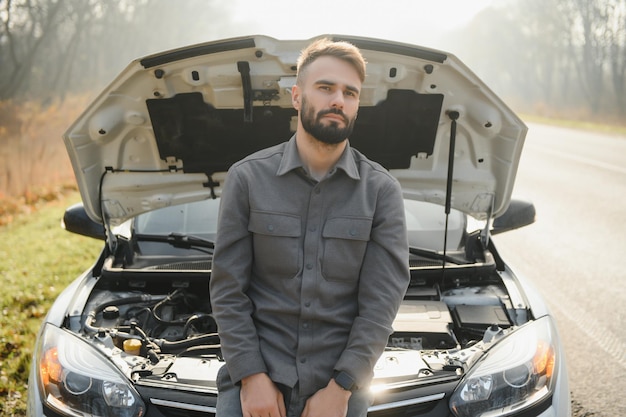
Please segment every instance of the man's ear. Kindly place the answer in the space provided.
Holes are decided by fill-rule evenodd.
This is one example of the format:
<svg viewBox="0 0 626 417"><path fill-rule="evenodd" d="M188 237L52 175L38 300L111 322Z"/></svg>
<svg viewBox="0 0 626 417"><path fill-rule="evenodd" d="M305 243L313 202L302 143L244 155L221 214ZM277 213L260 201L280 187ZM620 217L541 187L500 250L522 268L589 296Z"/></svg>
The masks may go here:
<svg viewBox="0 0 626 417"><path fill-rule="evenodd" d="M300 110L301 96L301 92L297 84L291 88L292 104L294 108L295 109L299 111Z"/></svg>

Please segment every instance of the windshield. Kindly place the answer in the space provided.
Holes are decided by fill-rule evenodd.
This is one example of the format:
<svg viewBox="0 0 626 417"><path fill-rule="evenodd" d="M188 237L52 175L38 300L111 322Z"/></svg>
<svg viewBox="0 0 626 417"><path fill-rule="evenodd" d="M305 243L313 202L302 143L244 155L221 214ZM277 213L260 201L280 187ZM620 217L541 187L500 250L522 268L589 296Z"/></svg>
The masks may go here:
<svg viewBox="0 0 626 417"><path fill-rule="evenodd" d="M169 207L149 212L138 216L134 225L134 232L138 234L161 235L167 235L171 233L177 233L193 235L199 235L205 237L210 236L214 236L217 230L217 221L219 205L219 199L210 199Z"/></svg>
<svg viewBox="0 0 626 417"><path fill-rule="evenodd" d="M218 212L220 199L211 199L164 208L143 214L137 217L134 224L134 233L140 235L168 235L172 233L200 236L207 239L214 240L217 229ZM444 242L445 215L443 207L439 205L415 200L404 200L405 212L410 246L438 251L442 251ZM466 216L461 212L452 210L448 219L448 250L459 250L466 232L467 222Z"/></svg>
<svg viewBox="0 0 626 417"><path fill-rule="evenodd" d="M444 233L446 219L444 209L441 205L426 202L404 199L407 228L409 241L409 246L439 251L443 250L444 240ZM448 233L447 250L453 250L459 249L466 231L466 216L460 211L452 210L448 219Z"/></svg>

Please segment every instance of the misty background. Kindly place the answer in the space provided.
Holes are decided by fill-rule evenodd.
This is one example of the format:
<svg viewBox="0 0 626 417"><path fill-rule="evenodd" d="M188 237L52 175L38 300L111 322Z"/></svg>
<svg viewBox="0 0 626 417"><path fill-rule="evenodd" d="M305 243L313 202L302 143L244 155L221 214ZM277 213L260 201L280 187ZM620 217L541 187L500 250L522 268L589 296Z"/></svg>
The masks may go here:
<svg viewBox="0 0 626 417"><path fill-rule="evenodd" d="M459 15L454 13L459 4L480 2L433 2L449 7L443 14L430 14L429 3L423 1L361 2L347 1L340 10L330 1L268 1L153 0L0 0L0 100L40 100L44 102L87 91L96 93L112 80L131 60L153 53L181 46L235 36L261 34L295 39L329 33L379 37L440 49L458 56L499 95L517 111L546 113L564 118L586 116L607 120L618 120L626 114L626 0L505 0L485 2L470 20L454 27ZM425 27L427 18L432 26Z"/></svg>

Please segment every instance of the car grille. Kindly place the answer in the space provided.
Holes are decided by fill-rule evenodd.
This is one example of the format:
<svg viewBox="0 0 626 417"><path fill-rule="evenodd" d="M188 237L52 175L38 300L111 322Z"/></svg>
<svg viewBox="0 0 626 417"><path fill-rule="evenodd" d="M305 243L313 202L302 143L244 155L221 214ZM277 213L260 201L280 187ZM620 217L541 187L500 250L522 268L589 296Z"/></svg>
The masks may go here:
<svg viewBox="0 0 626 417"><path fill-rule="evenodd" d="M390 404L384 404L370 407L367 417L416 417L426 415L438 415L436 414L431 414L440 403L443 396L443 395L434 395L429 397ZM151 399L152 405L157 407L160 414L167 417L215 417L215 408L213 407L191 405L177 402L155 399Z"/></svg>
<svg viewBox="0 0 626 417"><path fill-rule="evenodd" d="M447 416L447 406L445 401L441 401L446 397L444 393L437 394L389 403L374 405L369 408L367 417L405 417L436 416ZM190 404L182 402L151 398L150 402L152 406L157 408L159 415L170 417L215 417L215 407L211 406ZM150 417L153 414L149 412L146 417Z"/></svg>
<svg viewBox="0 0 626 417"><path fill-rule="evenodd" d="M161 416L170 417L215 417L215 407L189 404L152 398L150 401L158 410ZM145 417L150 417L150 413Z"/></svg>
<svg viewBox="0 0 626 417"><path fill-rule="evenodd" d="M447 407L441 407L446 404L442 400L445 396L444 392L438 394L430 395L423 397L419 397L401 401L371 406L368 411L368 417L408 417L431 416L447 416ZM442 408L446 410L445 414L438 413L434 408Z"/></svg>

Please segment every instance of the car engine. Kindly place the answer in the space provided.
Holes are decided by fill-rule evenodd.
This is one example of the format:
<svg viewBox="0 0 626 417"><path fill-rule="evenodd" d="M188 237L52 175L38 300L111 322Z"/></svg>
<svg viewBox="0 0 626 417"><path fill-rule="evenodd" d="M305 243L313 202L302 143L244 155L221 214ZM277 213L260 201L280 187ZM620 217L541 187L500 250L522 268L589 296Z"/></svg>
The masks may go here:
<svg viewBox="0 0 626 417"><path fill-rule="evenodd" d="M202 391L214 391L217 372L223 364L216 324L212 316L206 276L202 279L111 279L103 276L92 292L80 318L80 332L108 356L132 380L139 385L178 388L186 387ZM374 383L388 384L397 381L424 379L445 375L456 379L477 359L491 341L507 332L514 322L510 317L515 313L504 286L491 283L486 285L458 286L441 291L435 286L411 286L396 318L387 348L376 365Z"/></svg>

